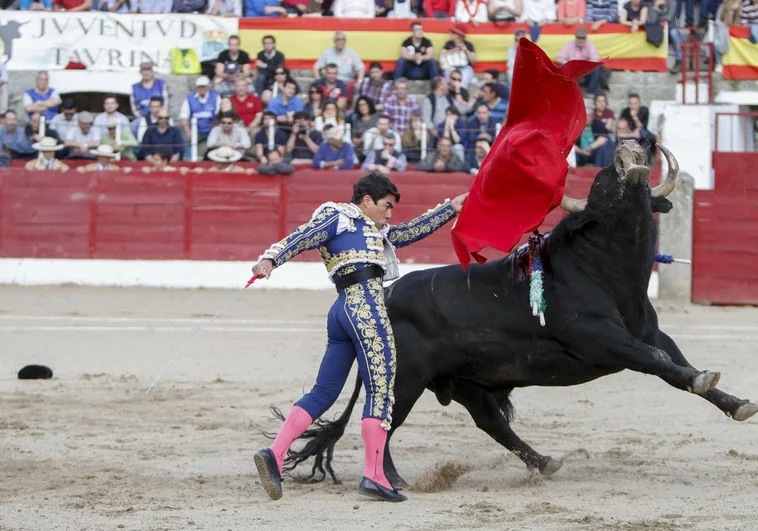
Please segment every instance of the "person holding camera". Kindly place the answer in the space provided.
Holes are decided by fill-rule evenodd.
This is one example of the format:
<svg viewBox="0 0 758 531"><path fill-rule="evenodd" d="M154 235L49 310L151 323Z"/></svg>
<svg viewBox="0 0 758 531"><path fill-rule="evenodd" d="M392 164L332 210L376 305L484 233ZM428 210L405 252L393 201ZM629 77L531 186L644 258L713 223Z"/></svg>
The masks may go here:
<svg viewBox="0 0 758 531"><path fill-rule="evenodd" d="M407 167L407 161L405 156L400 150L396 148L396 140L394 134L388 133L382 138L383 144L383 149L372 150L368 152L361 169L368 171L377 171L387 176L391 171L404 171Z"/></svg>
<svg viewBox="0 0 758 531"><path fill-rule="evenodd" d="M319 146L324 140L322 133L313 129L308 112L302 111L295 114L292 131L286 145L286 150L291 160L295 163L298 161L305 161L310 162L318 150Z"/></svg>

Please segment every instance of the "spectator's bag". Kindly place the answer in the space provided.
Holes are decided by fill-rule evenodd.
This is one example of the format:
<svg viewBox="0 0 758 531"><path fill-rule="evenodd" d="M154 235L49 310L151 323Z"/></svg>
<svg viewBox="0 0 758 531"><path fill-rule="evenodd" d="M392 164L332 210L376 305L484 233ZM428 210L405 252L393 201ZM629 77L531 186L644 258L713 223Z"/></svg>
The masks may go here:
<svg viewBox="0 0 758 531"><path fill-rule="evenodd" d="M646 38L648 42L656 47L660 47L664 40L664 33L663 24L659 22L646 24L645 23L644 28L646 32Z"/></svg>
<svg viewBox="0 0 758 531"><path fill-rule="evenodd" d="M171 58L172 72L174 74L200 74L202 69L201 64L194 49L187 49L173 48L170 53Z"/></svg>
<svg viewBox="0 0 758 531"><path fill-rule="evenodd" d="M173 12L178 13L205 13L207 6L206 0L173 0Z"/></svg>
<svg viewBox="0 0 758 531"><path fill-rule="evenodd" d="M705 42L711 42L714 44L714 48L722 55L726 54L729 50L730 46L729 37L729 27L724 22L719 19L713 21L709 21L708 26L708 30L703 40Z"/></svg>
<svg viewBox="0 0 758 531"><path fill-rule="evenodd" d="M443 70L451 69L457 67L468 66L468 58L465 52L461 50L456 50L454 51L447 51L440 56L440 65Z"/></svg>

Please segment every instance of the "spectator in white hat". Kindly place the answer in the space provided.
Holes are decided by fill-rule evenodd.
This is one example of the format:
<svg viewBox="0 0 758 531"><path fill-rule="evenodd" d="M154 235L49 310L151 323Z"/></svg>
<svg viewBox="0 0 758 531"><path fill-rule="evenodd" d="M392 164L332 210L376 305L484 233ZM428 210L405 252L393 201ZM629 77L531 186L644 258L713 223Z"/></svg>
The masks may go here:
<svg viewBox="0 0 758 531"><path fill-rule="evenodd" d="M96 162L91 163L84 166L80 166L77 171L82 173L87 172L116 171L121 171L120 167L111 161L117 156L112 146L101 144L95 149L88 152L96 158ZM124 168L123 171L128 173L132 168Z"/></svg>
<svg viewBox="0 0 758 531"><path fill-rule="evenodd" d="M32 148L38 151L41 155L37 159L29 161L25 166L26 171L56 171L65 172L69 170L68 166L59 160L55 158L55 153L63 149L64 146L51 137L44 137L38 142L32 145Z"/></svg>
<svg viewBox="0 0 758 531"><path fill-rule="evenodd" d="M196 92L188 94L182 105L179 116L180 123L186 138L191 141L191 118L197 118L198 152L204 151L205 147L205 142L213 127L214 118L218 115L220 108L220 104L221 98L217 92L209 88L210 82L208 76L199 76L196 81Z"/></svg>

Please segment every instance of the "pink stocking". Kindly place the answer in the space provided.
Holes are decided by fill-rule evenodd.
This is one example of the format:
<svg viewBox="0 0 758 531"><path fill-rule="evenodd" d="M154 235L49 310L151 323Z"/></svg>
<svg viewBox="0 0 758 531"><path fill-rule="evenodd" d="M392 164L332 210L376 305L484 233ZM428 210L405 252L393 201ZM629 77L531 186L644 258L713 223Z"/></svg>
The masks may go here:
<svg viewBox="0 0 758 531"><path fill-rule="evenodd" d="M282 470L284 459L291 445L313 422L311 416L302 408L298 406L294 406L287 417L283 425L270 448L274 454L280 471Z"/></svg>
<svg viewBox="0 0 758 531"><path fill-rule="evenodd" d="M362 423L362 434L364 442L365 452L365 458L364 475L378 484L384 487L392 490L393 488L385 476L383 468L383 459L387 436L387 431L381 427L382 420L374 418L363 418Z"/></svg>

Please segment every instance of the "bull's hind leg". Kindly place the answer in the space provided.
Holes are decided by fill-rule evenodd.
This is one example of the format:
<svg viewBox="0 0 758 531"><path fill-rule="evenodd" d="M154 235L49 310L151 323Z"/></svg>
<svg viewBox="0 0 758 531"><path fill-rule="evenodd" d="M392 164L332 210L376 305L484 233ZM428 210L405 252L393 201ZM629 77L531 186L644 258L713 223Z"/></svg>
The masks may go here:
<svg viewBox="0 0 758 531"><path fill-rule="evenodd" d="M480 386L473 383L455 379L454 384L453 399L465 407L471 415L477 427L484 431L491 437L518 457L524 462L529 470L538 469L542 474L550 475L559 470L562 465L560 461L538 453L516 435L510 427L510 401L502 408L501 403L508 400L505 395L500 402L492 393Z"/></svg>
<svg viewBox="0 0 758 531"><path fill-rule="evenodd" d="M748 400L738 398L715 388L714 388L701 395L701 396L713 404L726 414L735 420L740 421L746 420L754 415L758 412L758 405L752 403ZM655 339L655 346L666 352L670 357L673 363L683 367L693 367L686 359L676 344L668 335L659 330Z"/></svg>
<svg viewBox="0 0 758 531"><path fill-rule="evenodd" d="M571 352L581 353L581 357L585 362L612 367L620 367L646 374L658 376L674 387L700 395L704 394L716 386L721 373L708 371L699 371L690 366L677 365L666 352L658 347L649 345L632 336L629 332L610 319L604 320L586 317L581 317L571 324L565 335L561 339Z"/></svg>
<svg viewBox="0 0 758 531"><path fill-rule="evenodd" d="M390 442L394 433L404 422L418 399L423 394L424 388L422 385L418 390L414 387L408 391L405 385L396 385L395 390L395 403L393 407L392 418L392 424L385 447L384 456L384 468L385 476L395 489L400 489L407 488L409 485L398 473L392 458L390 450ZM398 384L406 384L400 379L402 373L398 373Z"/></svg>

